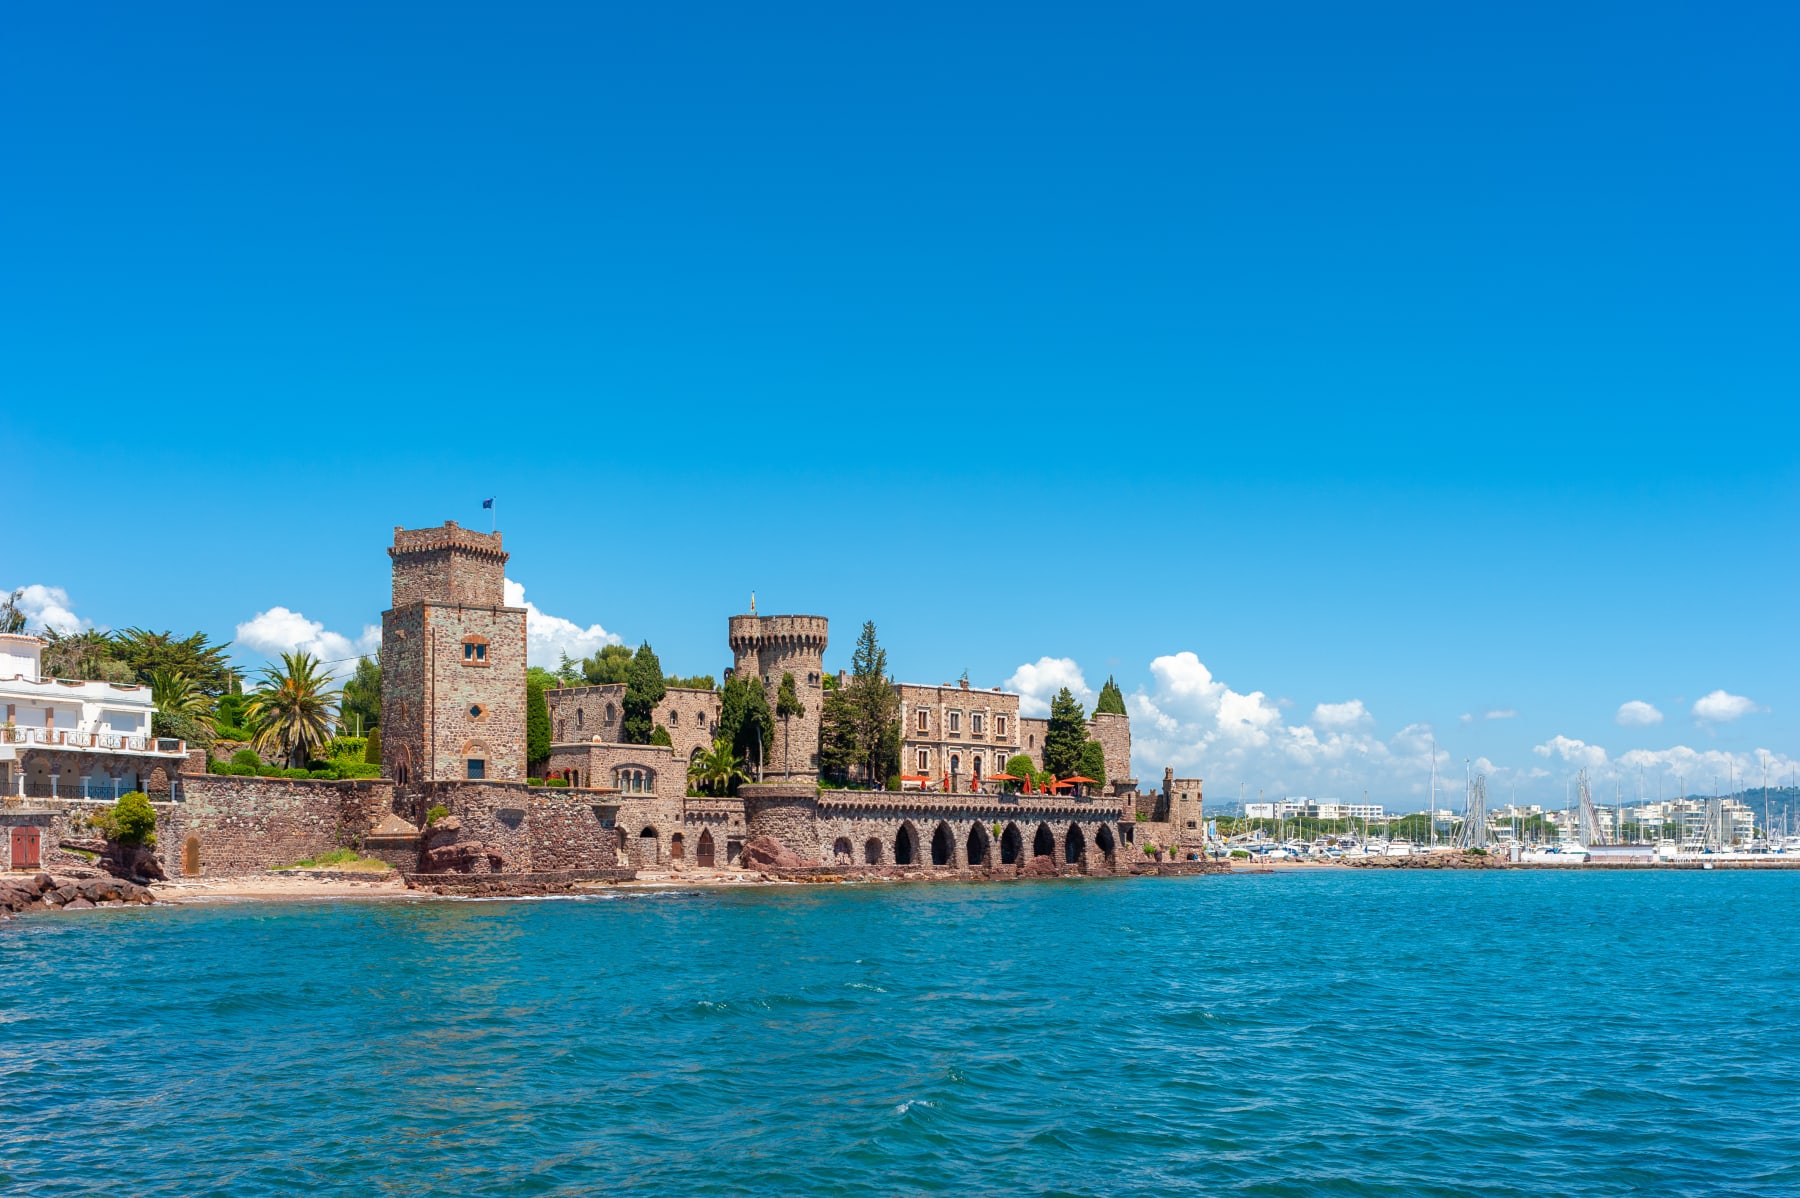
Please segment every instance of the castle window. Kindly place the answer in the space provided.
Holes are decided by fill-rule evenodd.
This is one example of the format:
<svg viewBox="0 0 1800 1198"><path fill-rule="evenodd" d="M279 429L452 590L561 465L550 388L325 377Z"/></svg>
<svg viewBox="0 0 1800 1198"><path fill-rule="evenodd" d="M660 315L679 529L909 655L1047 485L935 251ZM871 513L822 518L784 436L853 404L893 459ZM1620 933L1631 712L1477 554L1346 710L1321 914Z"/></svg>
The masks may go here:
<svg viewBox="0 0 1800 1198"><path fill-rule="evenodd" d="M464 638L462 642L463 656L463 664L486 666L489 642L487 638L477 635L472 635Z"/></svg>
<svg viewBox="0 0 1800 1198"><path fill-rule="evenodd" d="M960 755L952 754L950 758L950 771L952 775L958 775L961 771Z"/></svg>
<svg viewBox="0 0 1800 1198"><path fill-rule="evenodd" d="M979 713L972 714L972 732L977 735L982 734L983 730L984 719L983 715Z"/></svg>
<svg viewBox="0 0 1800 1198"><path fill-rule="evenodd" d="M929 751L924 749L919 749L917 756L917 768L921 774L929 772Z"/></svg>
<svg viewBox="0 0 1800 1198"><path fill-rule="evenodd" d="M672 710L668 713L667 724L670 727L674 727L679 726L679 712Z"/></svg>
<svg viewBox="0 0 1800 1198"><path fill-rule="evenodd" d="M929 729L929 715L928 711L924 709L920 709L917 714L917 730L921 732L927 732Z"/></svg>
<svg viewBox="0 0 1800 1198"><path fill-rule="evenodd" d="M484 714L484 708L479 704L472 704L468 710L471 718L478 719Z"/></svg>
<svg viewBox="0 0 1800 1198"><path fill-rule="evenodd" d="M584 725L584 711L578 707L575 716L575 721L577 730L581 730Z"/></svg>
<svg viewBox="0 0 1800 1198"><path fill-rule="evenodd" d="M608 724L613 723L615 716L615 709L612 703L608 702L605 708L605 719Z"/></svg>
<svg viewBox="0 0 1800 1198"><path fill-rule="evenodd" d="M948 712L948 731L953 734L960 732L960 712L954 711Z"/></svg>
<svg viewBox="0 0 1800 1198"><path fill-rule="evenodd" d="M466 761L468 780L481 780L485 778L485 759L471 758Z"/></svg>
<svg viewBox="0 0 1800 1198"><path fill-rule="evenodd" d="M1006 716L996 716L996 735L1002 738L1006 736L1007 724Z"/></svg>

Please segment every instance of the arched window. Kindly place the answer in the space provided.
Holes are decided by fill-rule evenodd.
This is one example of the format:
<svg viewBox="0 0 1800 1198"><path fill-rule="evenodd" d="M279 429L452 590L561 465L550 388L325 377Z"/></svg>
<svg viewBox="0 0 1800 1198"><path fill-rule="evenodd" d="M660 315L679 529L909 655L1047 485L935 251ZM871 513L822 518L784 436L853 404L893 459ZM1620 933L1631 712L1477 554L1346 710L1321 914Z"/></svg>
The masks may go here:
<svg viewBox="0 0 1800 1198"><path fill-rule="evenodd" d="M584 726L584 710L578 707L575 714L575 720L577 731L581 730Z"/></svg>
<svg viewBox="0 0 1800 1198"><path fill-rule="evenodd" d="M606 705L605 710L605 720L609 725L614 721L615 715L615 709L613 704L609 701Z"/></svg>

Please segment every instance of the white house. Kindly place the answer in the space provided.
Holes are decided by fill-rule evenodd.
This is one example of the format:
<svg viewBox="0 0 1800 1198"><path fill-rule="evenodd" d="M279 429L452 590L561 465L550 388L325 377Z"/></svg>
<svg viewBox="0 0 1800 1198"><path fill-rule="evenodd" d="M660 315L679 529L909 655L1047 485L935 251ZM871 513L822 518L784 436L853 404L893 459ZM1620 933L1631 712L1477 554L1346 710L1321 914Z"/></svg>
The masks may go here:
<svg viewBox="0 0 1800 1198"><path fill-rule="evenodd" d="M0 779L0 794L12 799L46 797L111 799L131 789L165 793L188 755L185 741L152 736L153 702L149 686L43 677L41 671L42 638L17 634L0 634Z"/></svg>

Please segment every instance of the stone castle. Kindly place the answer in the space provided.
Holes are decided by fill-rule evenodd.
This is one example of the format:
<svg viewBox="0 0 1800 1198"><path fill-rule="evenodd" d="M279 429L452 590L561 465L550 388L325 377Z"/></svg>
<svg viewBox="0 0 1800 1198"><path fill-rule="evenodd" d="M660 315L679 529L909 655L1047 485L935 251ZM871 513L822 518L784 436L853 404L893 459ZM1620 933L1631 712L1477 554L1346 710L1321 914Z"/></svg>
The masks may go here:
<svg viewBox="0 0 1800 1198"><path fill-rule="evenodd" d="M988 779L1021 752L1041 765L1047 721L1020 716L1018 694L967 686L895 684L903 731L902 790L840 790L820 786L818 755L829 625L823 616L743 614L726 622L733 675L761 680L773 704L783 674L793 675L803 711L777 723L756 779L728 798L688 794L687 762L711 745L720 715L717 691L670 688L653 717L669 732L670 745L626 744L621 733L625 686L580 686L548 692L553 740L547 771L559 786L527 780L526 611L505 604L503 538L446 524L435 529L396 529L391 547L392 607L382 614L381 778L337 781L207 773L205 751L167 741L169 764L141 778L157 812L157 853L167 873L196 876L259 872L343 848L358 848L433 886L522 887L628 877L644 871L771 869L800 876L846 875L976 877L1191 872L1204 849L1201 782L1164 775L1161 787L1144 793L1130 776L1130 722L1124 715L1096 715L1088 728L1105 752L1106 784L1069 794L1002 793ZM105 801L88 786L60 798L53 778L45 799L25 795L41 749L34 740L18 767L25 780L0 812L7 867L55 853Z"/></svg>

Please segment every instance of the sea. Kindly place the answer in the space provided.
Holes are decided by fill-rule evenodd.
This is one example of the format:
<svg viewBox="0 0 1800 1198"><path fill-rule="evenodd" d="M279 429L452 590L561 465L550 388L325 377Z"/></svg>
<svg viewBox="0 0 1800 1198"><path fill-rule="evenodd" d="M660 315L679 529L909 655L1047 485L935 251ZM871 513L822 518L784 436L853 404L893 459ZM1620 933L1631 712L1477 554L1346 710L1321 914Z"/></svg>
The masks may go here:
<svg viewBox="0 0 1800 1198"><path fill-rule="evenodd" d="M1790 919L1800 901L1800 872L1300 871L1171 879L618 891L569 900L237 902L45 914L0 924L0 1192L9 1195L1027 1195L1800 1194L1800 968Z"/></svg>

